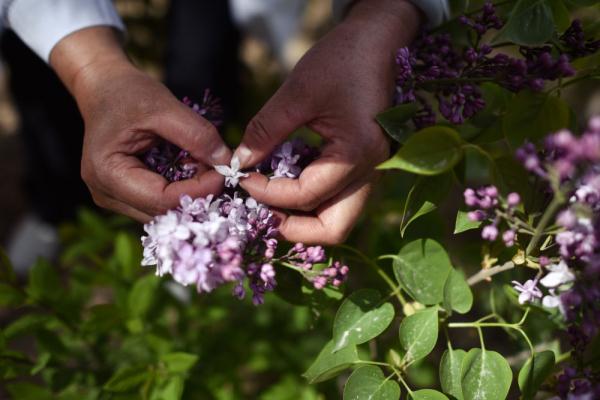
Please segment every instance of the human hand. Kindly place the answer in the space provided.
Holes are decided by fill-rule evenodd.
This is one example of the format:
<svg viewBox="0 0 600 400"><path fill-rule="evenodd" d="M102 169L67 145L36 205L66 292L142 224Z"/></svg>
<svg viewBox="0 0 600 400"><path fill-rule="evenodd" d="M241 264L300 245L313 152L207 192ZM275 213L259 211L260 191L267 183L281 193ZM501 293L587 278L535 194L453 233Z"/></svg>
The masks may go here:
<svg viewBox="0 0 600 400"><path fill-rule="evenodd" d="M243 167L255 166L294 130L304 125L318 133L324 141L320 157L306 168L297 180L284 178L271 179L256 173L241 182L241 186L259 201L278 208L302 211L294 213L281 213L280 233L288 240L309 243L335 244L343 241L351 229L364 206L376 176L375 167L389 156L389 142L375 121L375 116L390 105L394 88L395 71L394 56L397 49L408 44L415 34L421 15L411 3L395 0L363 0L356 3L346 19L319 42L302 58L287 80L248 125L243 139L235 154L240 158Z"/></svg>
<svg viewBox="0 0 600 400"><path fill-rule="evenodd" d="M178 205L180 195L187 194L193 197L204 196L222 191L223 178L211 168L216 164L229 164L231 153L212 124L199 116L175 98L163 85L135 68L126 58L114 33L110 28L89 28L70 35L57 44L51 55L51 63L67 87L75 97L85 122L85 131L81 170L82 177L88 186L94 200L98 205L146 222L154 216ZM198 165L198 171L192 179L170 183L163 177L149 170L139 159L139 155L156 144L160 137L187 150Z"/></svg>

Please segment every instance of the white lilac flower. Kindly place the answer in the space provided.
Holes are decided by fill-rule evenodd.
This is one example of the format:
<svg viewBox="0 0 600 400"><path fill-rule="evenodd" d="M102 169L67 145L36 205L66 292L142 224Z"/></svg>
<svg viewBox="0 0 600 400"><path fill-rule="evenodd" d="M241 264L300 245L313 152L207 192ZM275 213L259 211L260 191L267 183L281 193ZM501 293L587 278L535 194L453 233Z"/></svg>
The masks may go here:
<svg viewBox="0 0 600 400"><path fill-rule="evenodd" d="M520 304L525 304L525 303L534 301L534 300L542 298L542 294L541 290L537 286L537 280L531 280L531 279L522 284L517 281L513 281L514 288L519 294L518 300Z"/></svg>
<svg viewBox="0 0 600 400"><path fill-rule="evenodd" d="M571 282L575 280L575 276L564 261L562 261L558 264L552 264L546 267L549 272L540 280L540 284L548 288L556 288L560 286Z"/></svg>
<svg viewBox="0 0 600 400"><path fill-rule="evenodd" d="M225 177L225 186L229 187L234 188L238 185L240 178L248 177L247 173L240 172L240 161L238 157L234 156L231 161L230 166L222 165L215 165L214 167L217 172Z"/></svg>

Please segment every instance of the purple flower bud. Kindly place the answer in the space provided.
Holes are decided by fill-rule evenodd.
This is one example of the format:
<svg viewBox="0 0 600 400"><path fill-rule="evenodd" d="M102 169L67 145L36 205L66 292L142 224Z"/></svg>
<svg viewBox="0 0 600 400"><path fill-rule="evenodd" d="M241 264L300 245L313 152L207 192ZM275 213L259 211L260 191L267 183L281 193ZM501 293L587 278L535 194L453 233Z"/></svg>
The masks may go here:
<svg viewBox="0 0 600 400"><path fill-rule="evenodd" d="M514 241L516 237L516 235L515 231L511 230L508 230L504 232L502 236L503 241L507 247L511 247L514 245Z"/></svg>
<svg viewBox="0 0 600 400"><path fill-rule="evenodd" d="M467 216L470 221L477 222L483 221L485 219L486 215L482 210L476 210L468 213Z"/></svg>
<svg viewBox="0 0 600 400"><path fill-rule="evenodd" d="M514 207L518 206L521 200L519 194L515 192L511 192L507 197L507 203L509 207Z"/></svg>
<svg viewBox="0 0 600 400"><path fill-rule="evenodd" d="M481 236L484 240L492 241L496 240L498 234L498 230L496 226L492 225L489 225L484 227L482 231Z"/></svg>

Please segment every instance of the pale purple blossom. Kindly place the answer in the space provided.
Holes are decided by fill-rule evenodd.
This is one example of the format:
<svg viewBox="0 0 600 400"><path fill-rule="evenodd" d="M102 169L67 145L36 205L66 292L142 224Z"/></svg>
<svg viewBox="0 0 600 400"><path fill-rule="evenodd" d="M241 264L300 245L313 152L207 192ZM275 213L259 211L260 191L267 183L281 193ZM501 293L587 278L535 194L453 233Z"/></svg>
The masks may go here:
<svg viewBox="0 0 600 400"><path fill-rule="evenodd" d="M532 302L537 299L541 299L543 295L541 291L537 286L537 280L529 279L523 285L517 281L512 281L514 289L519 293L518 300L520 304L524 304L528 302Z"/></svg>
<svg viewBox="0 0 600 400"><path fill-rule="evenodd" d="M240 161L238 157L234 156L231 160L230 166L222 165L215 165L214 167L217 172L225 177L225 186L227 187L234 188L238 185L240 178L244 178L249 176L248 174L240 171Z"/></svg>
<svg viewBox="0 0 600 400"><path fill-rule="evenodd" d="M557 264L552 264L547 266L546 268L549 272L540 280L540 284L548 288L556 288L565 284L573 282L575 280L575 276L564 261L561 261Z"/></svg>

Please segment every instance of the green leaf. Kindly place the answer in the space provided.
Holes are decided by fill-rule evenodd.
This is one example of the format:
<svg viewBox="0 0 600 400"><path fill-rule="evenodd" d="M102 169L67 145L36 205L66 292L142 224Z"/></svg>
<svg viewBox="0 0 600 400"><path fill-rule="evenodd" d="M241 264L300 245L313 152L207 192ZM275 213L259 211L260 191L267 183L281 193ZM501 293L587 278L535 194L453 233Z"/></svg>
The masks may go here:
<svg viewBox="0 0 600 400"><path fill-rule="evenodd" d="M147 274L136 281L128 297L128 309L131 317L144 317L152 307L156 299L157 290L161 280L153 274Z"/></svg>
<svg viewBox="0 0 600 400"><path fill-rule="evenodd" d="M10 340L24 333L32 333L52 319L49 316L41 314L27 314L13 322L4 329L4 335L6 340Z"/></svg>
<svg viewBox="0 0 600 400"><path fill-rule="evenodd" d="M464 350L460 349L454 350L449 349L444 352L441 359L439 373L442 390L459 400L463 399L461 384L461 368L463 360L466 354Z"/></svg>
<svg viewBox="0 0 600 400"><path fill-rule="evenodd" d="M385 111L376 116L377 121L388 135L394 140L403 144L412 132L412 130L406 124L416 113L418 108L415 102L398 105Z"/></svg>
<svg viewBox="0 0 600 400"><path fill-rule="evenodd" d="M499 353L492 351L475 348L469 351L465 356L462 363L461 372L461 384L464 400L495 399L505 399L509 391L512 380L512 372L508 363Z"/></svg>
<svg viewBox="0 0 600 400"><path fill-rule="evenodd" d="M354 364L355 362L359 360L356 347L352 346L346 347L338 351L334 352L334 348L335 344L333 340L328 342L319 354L313 363L303 375L311 384L327 380L337 375Z"/></svg>
<svg viewBox="0 0 600 400"><path fill-rule="evenodd" d="M0 282L12 283L16 283L16 276L12 264L7 255L1 247L0 249Z"/></svg>
<svg viewBox="0 0 600 400"><path fill-rule="evenodd" d="M399 336L400 342L405 351L404 362L410 362L415 361L425 357L433 350L437 341L438 333L438 311L437 307L431 307L417 312L403 319L399 328Z"/></svg>
<svg viewBox="0 0 600 400"><path fill-rule="evenodd" d="M550 133L557 131L568 126L570 113L568 105L561 99L555 96L544 94L537 94L527 91L518 94L510 105L506 114L503 120L503 128L505 136L513 148L520 146L525 140L533 142L540 140Z"/></svg>
<svg viewBox="0 0 600 400"><path fill-rule="evenodd" d="M120 269L121 274L127 279L130 279L134 277L136 272L140 269L141 257L141 247L138 240L131 235L125 232L119 232L115 239L115 243L114 256Z"/></svg>
<svg viewBox="0 0 600 400"><path fill-rule="evenodd" d="M431 305L440 303L443 299L444 286L446 279L452 268L450 260L444 248L437 242L431 239L418 239L403 246L398 255L394 258L393 267L396 278L406 289L413 298L419 302L426 305Z"/></svg>
<svg viewBox="0 0 600 400"><path fill-rule="evenodd" d="M521 390L522 396L525 400L534 398L539 388L552 373L555 365L555 357L553 351L543 351L534 354L533 358L529 358L520 370L518 377L518 383Z"/></svg>
<svg viewBox="0 0 600 400"><path fill-rule="evenodd" d="M393 157L378 166L377 169L401 169L413 173L421 175L437 175L450 169L459 162L463 155L462 140L459 135L454 129L443 126L433 126L424 129L412 135Z"/></svg>
<svg viewBox="0 0 600 400"><path fill-rule="evenodd" d="M110 392L126 392L131 391L140 386L150 375L148 367L144 366L136 366L122 369L113 374L111 378L104 384L103 389Z"/></svg>
<svg viewBox="0 0 600 400"><path fill-rule="evenodd" d="M473 294L462 273L456 270L452 269L447 278L444 288L444 306L447 310L451 309L461 314L465 314L471 309L473 302Z"/></svg>
<svg viewBox="0 0 600 400"><path fill-rule="evenodd" d="M411 189L407 197L400 227L402 236L404 236L405 231L411 223L420 217L434 211L449 192L452 182L452 174L443 174L432 177L419 177Z"/></svg>
<svg viewBox="0 0 600 400"><path fill-rule="evenodd" d="M448 400L448 397L446 396L442 393L438 391L431 389L420 389L422 390L413 391L411 394L411 398L414 400Z"/></svg>
<svg viewBox="0 0 600 400"><path fill-rule="evenodd" d="M51 354L47 352L43 352L45 353L40 354L35 364L32 368L30 373L32 374L30 375L35 375L44 369L50 360L51 358Z"/></svg>
<svg viewBox="0 0 600 400"><path fill-rule="evenodd" d="M480 221L471 221L468 217L468 212L466 211L459 210L457 213L455 226L454 233L455 234L461 233L466 231L479 228L482 222Z"/></svg>
<svg viewBox="0 0 600 400"><path fill-rule="evenodd" d="M351 374L344 388L343 397L344 400L398 400L400 396L400 388L397 382L386 379L380 368L376 366L371 365L358 368Z"/></svg>
<svg viewBox="0 0 600 400"><path fill-rule="evenodd" d="M333 351L338 351L348 346L352 346L366 342L379 335L389 326L394 317L394 309L390 302L380 304L381 296L378 291L371 289L364 289L353 293L343 301L336 315L333 326L333 339L334 347Z"/></svg>
<svg viewBox="0 0 600 400"><path fill-rule="evenodd" d="M53 396L49 389L33 383L27 382L18 382L6 384L6 389L10 394L12 399L25 400L49 400L53 399Z"/></svg>
<svg viewBox="0 0 600 400"><path fill-rule="evenodd" d="M89 308L89 316L83 323L81 327L83 332L96 334L108 332L121 323L122 317L121 312L117 306L113 304L97 304Z"/></svg>
<svg viewBox="0 0 600 400"><path fill-rule="evenodd" d="M198 355L188 353L180 352L166 354L161 357L161 361L165 363L167 370L171 373L186 373L196 364L198 360Z"/></svg>
<svg viewBox="0 0 600 400"><path fill-rule="evenodd" d="M494 42L509 41L522 45L528 46L541 45L550 39L554 32L554 23L552 9L547 0L519 0L513 8L505 25L499 34L494 40Z"/></svg>
<svg viewBox="0 0 600 400"><path fill-rule="evenodd" d="M36 301L44 301L48 300L53 301L58 299L62 293L60 281L56 268L47 261L42 258L38 259L29 273L29 282L27 288L27 292L30 297Z"/></svg>
<svg viewBox="0 0 600 400"><path fill-rule="evenodd" d="M185 384L184 377L176 375L174 376L170 376L167 378L159 379L158 383L154 386L150 396L150 400L178 400L182 398L182 396Z"/></svg>
<svg viewBox="0 0 600 400"><path fill-rule="evenodd" d="M569 27L571 23L570 18L570 13L565 4L563 0L548 0L552 11L553 17L556 27L557 31L561 33L565 31Z"/></svg>
<svg viewBox="0 0 600 400"><path fill-rule="evenodd" d="M4 283L0 283L0 306L7 307L13 307L17 306L22 305L25 299L22 293L14 287L8 284Z"/></svg>

